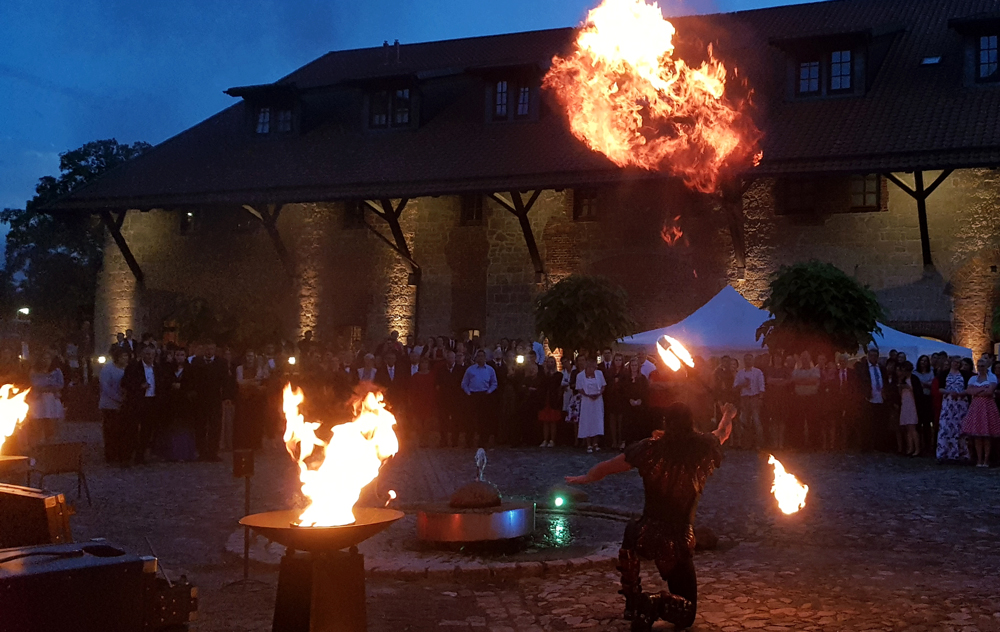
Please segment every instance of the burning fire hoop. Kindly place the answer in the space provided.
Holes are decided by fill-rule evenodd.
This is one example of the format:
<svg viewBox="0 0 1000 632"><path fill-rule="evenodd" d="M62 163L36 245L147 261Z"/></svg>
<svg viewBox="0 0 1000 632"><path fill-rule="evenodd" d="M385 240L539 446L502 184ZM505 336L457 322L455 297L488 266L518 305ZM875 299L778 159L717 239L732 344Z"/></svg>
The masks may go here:
<svg viewBox="0 0 1000 632"><path fill-rule="evenodd" d="M663 361L672 371L676 372L681 369L682 363L693 369L695 365L693 358L684 346L676 339L665 334L661 339L657 341L657 351L660 357Z"/></svg>

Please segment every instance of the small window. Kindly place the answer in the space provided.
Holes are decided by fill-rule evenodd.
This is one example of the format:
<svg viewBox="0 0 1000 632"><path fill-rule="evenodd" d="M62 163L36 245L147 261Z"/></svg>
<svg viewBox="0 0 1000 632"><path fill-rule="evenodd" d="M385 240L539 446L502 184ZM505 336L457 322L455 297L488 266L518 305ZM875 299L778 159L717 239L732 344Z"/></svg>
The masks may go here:
<svg viewBox="0 0 1000 632"><path fill-rule="evenodd" d="M505 120L508 115L508 81L500 81L496 83L495 90L494 106L493 115L494 119Z"/></svg>
<svg viewBox="0 0 1000 632"><path fill-rule="evenodd" d="M820 86L819 81L820 65L820 61L809 61L805 62L801 62L799 66L799 71L798 94L814 94L819 93Z"/></svg>
<svg viewBox="0 0 1000 632"><path fill-rule="evenodd" d="M259 108L258 112L256 130L256 134L268 134L270 131L270 108Z"/></svg>
<svg viewBox="0 0 1000 632"><path fill-rule="evenodd" d="M196 230L198 223L198 219L196 211L182 211L180 218L180 235L187 235L192 233Z"/></svg>
<svg viewBox="0 0 1000 632"><path fill-rule="evenodd" d="M277 111L277 132L282 133L290 133L292 130L292 111L287 109Z"/></svg>
<svg viewBox="0 0 1000 632"><path fill-rule="evenodd" d="M782 207L783 214L801 214L813 212L816 208L816 179L811 177L793 178L784 181Z"/></svg>
<svg viewBox="0 0 1000 632"><path fill-rule="evenodd" d="M529 115L530 109L530 88L525 86L519 87L518 95L518 99L516 115L518 117L525 117Z"/></svg>
<svg viewBox="0 0 1000 632"><path fill-rule="evenodd" d="M475 338L480 336L480 329L468 328L466 329L459 329L458 334L459 340L463 342L470 342Z"/></svg>
<svg viewBox="0 0 1000 632"><path fill-rule="evenodd" d="M389 115L389 93L386 91L379 91L372 94L370 106L370 126L374 128L383 128L388 127Z"/></svg>
<svg viewBox="0 0 1000 632"><path fill-rule="evenodd" d="M598 200L596 190L590 189L576 189L573 193L573 218L577 221L589 221L597 219L598 209Z"/></svg>
<svg viewBox="0 0 1000 632"><path fill-rule="evenodd" d="M940 64L942 58L939 54L938 56L929 56L923 57L921 61L921 65L935 65Z"/></svg>
<svg viewBox="0 0 1000 632"><path fill-rule="evenodd" d="M865 175L852 175L849 180L850 204L852 211L875 210L879 210L880 186L880 177L876 174L869 174Z"/></svg>
<svg viewBox="0 0 1000 632"><path fill-rule="evenodd" d="M980 81L997 81L1000 77L1000 73L998 73L998 35L990 35L979 37L979 53L977 79Z"/></svg>
<svg viewBox="0 0 1000 632"><path fill-rule="evenodd" d="M461 198L461 214L460 221L461 225L478 225L482 223L483 215L483 195L463 195Z"/></svg>
<svg viewBox="0 0 1000 632"><path fill-rule="evenodd" d="M363 228L365 224L364 216L365 206L364 202L356 200L344 202L343 229L354 229Z"/></svg>
<svg viewBox="0 0 1000 632"><path fill-rule="evenodd" d="M405 126L409 124L410 120L410 89L399 89L395 91L393 103L393 126Z"/></svg>
<svg viewBox="0 0 1000 632"><path fill-rule="evenodd" d="M830 87L830 91L846 91L851 89L852 69L852 64L851 51L847 50L843 51L836 51L831 54Z"/></svg>

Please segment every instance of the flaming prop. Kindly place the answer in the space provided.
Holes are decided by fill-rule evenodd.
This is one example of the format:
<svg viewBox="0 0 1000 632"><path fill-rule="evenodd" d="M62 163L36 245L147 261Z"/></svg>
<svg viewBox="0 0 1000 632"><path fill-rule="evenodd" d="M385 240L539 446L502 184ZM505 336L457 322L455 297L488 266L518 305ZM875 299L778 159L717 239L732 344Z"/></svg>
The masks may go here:
<svg viewBox="0 0 1000 632"><path fill-rule="evenodd" d="M555 57L542 85L552 90L568 116L571 132L595 151L601 152L617 165L668 171L682 178L689 187L710 194L717 189L721 170L728 164L746 163L748 167L761 133L741 110L742 104L731 104L725 97L727 70L713 55L709 44L706 60L697 68L674 56L674 25L665 19L657 5L638 0L603 0L601 5L590 11L576 41L575 51L565 57ZM760 157L753 155L754 165Z"/></svg>
<svg viewBox="0 0 1000 632"><path fill-rule="evenodd" d="M787 472L781 463L774 456L770 454L768 464L774 465L774 480L771 490L777 501L780 510L787 515L796 513L806 505L806 497L809 490L808 486L801 484L794 475Z"/></svg>
<svg viewBox="0 0 1000 632"><path fill-rule="evenodd" d="M681 369L682 363L692 368L694 367L694 361L691 355L679 341L665 334L661 340L657 340L657 350L660 357L663 361L671 370L675 372ZM666 346L663 345L666 340Z"/></svg>
<svg viewBox="0 0 1000 632"><path fill-rule="evenodd" d="M353 509L360 496L362 489L378 476L381 465L398 451L398 442L394 431L395 417L385 409L381 393L368 392L355 406L355 420L335 427L328 443L315 435L321 424L317 422L307 422L299 411L299 407L305 399L300 389L292 389L290 384L285 387L283 395L283 409L286 421L284 437L286 448L299 467L301 490L308 502L296 525L307 527L326 527L352 524L356 521Z"/></svg>
<svg viewBox="0 0 1000 632"><path fill-rule="evenodd" d="M12 384L7 384L0 387L0 449L2 449L6 439L12 435L17 427L28 416L29 406L25 399L30 390L18 391Z"/></svg>

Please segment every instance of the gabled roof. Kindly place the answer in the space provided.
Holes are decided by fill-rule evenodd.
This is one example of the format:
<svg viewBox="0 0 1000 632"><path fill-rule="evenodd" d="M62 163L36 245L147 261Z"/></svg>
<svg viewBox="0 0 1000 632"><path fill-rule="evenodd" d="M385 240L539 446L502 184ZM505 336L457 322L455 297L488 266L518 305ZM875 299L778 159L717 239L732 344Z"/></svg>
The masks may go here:
<svg viewBox="0 0 1000 632"><path fill-rule="evenodd" d="M276 82L283 93L300 95L305 125L303 133L259 140L250 133L248 103L241 101L52 205L56 208L142 208L217 203L301 202L339 199L396 197L537 188L555 188L661 176L640 170L620 169L573 138L561 113L547 106L533 122L486 123L483 69L510 67L547 68L552 57L570 49L575 32L569 28L403 45L385 47L331 52ZM964 86L962 35L948 25L995 11L996 0L838 0L741 12L673 19L680 38L713 42L716 54L755 90L756 120L763 131L764 160L754 173L761 175L831 171L870 172L1000 165L1000 86ZM786 53L773 44L811 37L835 37L839 34L883 38L885 56L865 95L811 100L786 99ZM377 131L364 129L363 86L390 77L408 77L420 85L420 125L416 129ZM265 85L232 90L250 100L273 91ZM921 66L922 57L941 54L941 64Z"/></svg>

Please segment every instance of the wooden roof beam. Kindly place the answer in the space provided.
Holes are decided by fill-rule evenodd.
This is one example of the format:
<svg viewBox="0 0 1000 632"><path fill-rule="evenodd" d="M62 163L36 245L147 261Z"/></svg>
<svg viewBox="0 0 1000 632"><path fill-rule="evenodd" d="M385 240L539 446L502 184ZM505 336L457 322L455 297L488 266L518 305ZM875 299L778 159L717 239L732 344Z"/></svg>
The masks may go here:
<svg viewBox="0 0 1000 632"><path fill-rule="evenodd" d="M509 191L510 203L498 193L489 193L488 196L502 207L517 217L524 238L535 270L536 283L541 283L545 277L545 269L533 233L528 216L529 212L540 195L542 189L534 190L526 202L519 191Z"/></svg>
<svg viewBox="0 0 1000 632"><path fill-rule="evenodd" d="M259 219L263 225L287 274L291 277L295 278L295 267L291 257L284 244L276 224L281 211L284 205L268 204L261 211L250 205L244 204L243 208Z"/></svg>
<svg viewBox="0 0 1000 632"><path fill-rule="evenodd" d="M99 213L102 223L111 235L136 280L139 287L144 287L144 275L139 265L122 234L121 229L123 225L127 210L121 210L116 218L110 210L101 210Z"/></svg>
<svg viewBox="0 0 1000 632"><path fill-rule="evenodd" d="M951 174L953 170L949 169L941 172L931 184L925 188L924 183L924 171L913 171L915 187L911 188L892 173L886 173L883 175L916 201L921 239L922 258L925 269L933 268L933 262L929 239L929 233L926 206L926 200Z"/></svg>

